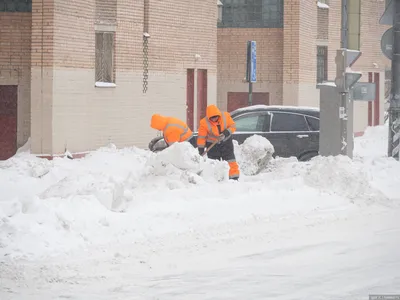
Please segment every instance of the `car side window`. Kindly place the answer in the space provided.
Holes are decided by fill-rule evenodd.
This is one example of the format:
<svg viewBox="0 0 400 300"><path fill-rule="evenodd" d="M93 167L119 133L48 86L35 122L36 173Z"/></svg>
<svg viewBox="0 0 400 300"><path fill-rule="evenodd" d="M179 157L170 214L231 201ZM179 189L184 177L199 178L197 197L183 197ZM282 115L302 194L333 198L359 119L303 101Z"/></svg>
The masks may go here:
<svg viewBox="0 0 400 300"><path fill-rule="evenodd" d="M306 117L309 127L311 131L319 131L320 129L320 123L318 118L310 117Z"/></svg>
<svg viewBox="0 0 400 300"><path fill-rule="evenodd" d="M264 126L265 124L265 120L266 116L264 115L252 114L253 115L240 116L234 119L234 120L236 124L236 131L241 132L258 132L263 131Z"/></svg>
<svg viewBox="0 0 400 300"><path fill-rule="evenodd" d="M305 131L309 131L309 129L304 116L305 115L286 113L276 113L274 112L272 117L271 130L273 132L285 132L289 131L296 132Z"/></svg>

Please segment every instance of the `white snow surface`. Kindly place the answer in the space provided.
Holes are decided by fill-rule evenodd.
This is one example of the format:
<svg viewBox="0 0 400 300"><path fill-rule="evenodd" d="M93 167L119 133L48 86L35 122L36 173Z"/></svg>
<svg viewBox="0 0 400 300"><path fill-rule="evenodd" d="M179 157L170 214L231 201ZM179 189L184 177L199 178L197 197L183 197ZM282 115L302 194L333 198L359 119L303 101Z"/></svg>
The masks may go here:
<svg viewBox="0 0 400 300"><path fill-rule="evenodd" d="M107 88L111 88L116 87L116 84L115 83L105 82L95 82L95 86L98 87Z"/></svg>
<svg viewBox="0 0 400 300"><path fill-rule="evenodd" d="M0 299L272 299L368 299L368 294L399 294L400 280L400 197L398 191L400 184L400 163L386 156L387 126L367 128L365 135L355 139L355 156L353 161L346 157L317 157L308 162L302 163L293 158L270 160L266 170L255 176L246 175L254 172L254 164L262 155L261 149L273 151L268 141L257 136L248 139L245 146L234 146L243 173L239 182L227 180L227 162L203 160L188 143L177 144L157 154L136 148L117 149L113 144L100 149L81 159L56 158L52 161L36 158L26 149L0 165Z"/></svg>
<svg viewBox="0 0 400 300"><path fill-rule="evenodd" d="M331 8L328 6L330 5L328 5L325 3L318 1L317 4L318 8L327 9Z"/></svg>

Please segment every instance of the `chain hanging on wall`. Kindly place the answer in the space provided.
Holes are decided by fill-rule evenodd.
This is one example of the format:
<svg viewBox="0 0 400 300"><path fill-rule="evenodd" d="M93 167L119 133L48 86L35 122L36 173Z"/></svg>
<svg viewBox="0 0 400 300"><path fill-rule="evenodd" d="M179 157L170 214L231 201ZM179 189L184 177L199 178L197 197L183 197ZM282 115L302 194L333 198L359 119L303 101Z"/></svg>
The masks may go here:
<svg viewBox="0 0 400 300"><path fill-rule="evenodd" d="M145 36L143 38L143 93L146 93L148 89L148 38L149 37Z"/></svg>

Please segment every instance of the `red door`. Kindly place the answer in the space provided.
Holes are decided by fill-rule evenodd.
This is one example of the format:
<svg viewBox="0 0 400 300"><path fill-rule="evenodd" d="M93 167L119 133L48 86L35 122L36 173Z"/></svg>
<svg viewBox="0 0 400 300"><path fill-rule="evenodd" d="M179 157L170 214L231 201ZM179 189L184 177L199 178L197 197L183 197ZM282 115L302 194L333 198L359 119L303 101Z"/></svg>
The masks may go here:
<svg viewBox="0 0 400 300"><path fill-rule="evenodd" d="M5 160L15 155L17 148L17 114L18 86L14 85L0 85L0 160Z"/></svg>
<svg viewBox="0 0 400 300"><path fill-rule="evenodd" d="M199 69L197 72L197 124L199 124L200 120L201 119L206 116L207 100L207 70L205 69Z"/></svg>
<svg viewBox="0 0 400 300"><path fill-rule="evenodd" d="M190 129L194 130L194 69L187 69L187 85L186 114L186 122Z"/></svg>
<svg viewBox="0 0 400 300"><path fill-rule="evenodd" d="M231 112L239 108L245 107L248 106L248 93L246 92L228 92L228 102L227 106L228 112ZM269 105L269 93L267 92L253 92L252 103L254 105Z"/></svg>

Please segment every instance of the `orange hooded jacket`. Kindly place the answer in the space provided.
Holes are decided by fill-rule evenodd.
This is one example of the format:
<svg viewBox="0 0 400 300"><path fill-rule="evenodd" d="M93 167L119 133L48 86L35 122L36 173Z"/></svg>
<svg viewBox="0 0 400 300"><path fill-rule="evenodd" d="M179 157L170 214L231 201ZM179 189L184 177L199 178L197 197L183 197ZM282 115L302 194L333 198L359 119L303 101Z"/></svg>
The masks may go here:
<svg viewBox="0 0 400 300"><path fill-rule="evenodd" d="M206 116L200 122L198 131L197 144L198 148L204 148L207 142L212 143L219 139L219 137L226 128L232 135L236 130L236 126L231 116L228 112L222 112L214 105L208 105L206 112ZM214 122L209 119L214 116L219 116L218 122ZM220 130L218 129L218 125L220 125Z"/></svg>
<svg viewBox="0 0 400 300"><path fill-rule="evenodd" d="M166 117L158 114L154 114L151 119L151 128L162 131L164 139L168 145L170 145L176 142L182 142L187 141L194 135L190 129L187 124L180 120L176 118L170 117Z"/></svg>

